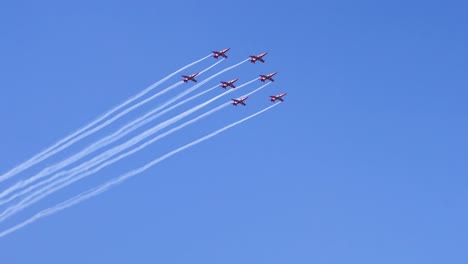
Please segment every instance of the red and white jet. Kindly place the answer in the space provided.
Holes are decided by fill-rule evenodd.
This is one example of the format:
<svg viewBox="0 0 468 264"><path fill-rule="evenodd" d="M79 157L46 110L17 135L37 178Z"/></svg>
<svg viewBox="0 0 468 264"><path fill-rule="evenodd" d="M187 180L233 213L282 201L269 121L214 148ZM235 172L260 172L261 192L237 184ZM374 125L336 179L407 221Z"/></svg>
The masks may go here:
<svg viewBox="0 0 468 264"><path fill-rule="evenodd" d="M243 102L249 97L247 96L237 99L230 99L234 102L232 103L234 106L238 106L236 105L241 104L245 106L246 104Z"/></svg>
<svg viewBox="0 0 468 264"><path fill-rule="evenodd" d="M263 83L264 82L267 80L271 80L269 81L274 82L274 79L272 77L277 74L277 72L273 72L271 73L270 73L266 75L260 75L260 79Z"/></svg>
<svg viewBox="0 0 468 264"><path fill-rule="evenodd" d="M225 58L229 57L225 55L226 52L230 50L230 48L225 48L227 49L224 49L220 51L212 51L213 55L213 57L217 59L220 55L221 56Z"/></svg>
<svg viewBox="0 0 468 264"><path fill-rule="evenodd" d="M200 72L195 72L197 73L194 73L188 76L184 75L181 76L185 79L182 80L186 83L191 80L194 82L198 82L197 81L195 78L199 73Z"/></svg>
<svg viewBox="0 0 468 264"><path fill-rule="evenodd" d="M277 100L282 101L280 102L284 102L285 101L281 98L287 94L288 93L281 93L281 94L270 96L270 100L271 102L275 102Z"/></svg>
<svg viewBox="0 0 468 264"><path fill-rule="evenodd" d="M257 61L261 61L263 63L265 62L263 58L268 52L263 52L265 53L262 53L258 55L250 55L250 60L253 64L254 63Z"/></svg>
<svg viewBox="0 0 468 264"><path fill-rule="evenodd" d="M227 81L221 81L222 85L222 88L226 89L229 86L233 88L237 88L236 87L234 84L238 79L239 78L234 78L236 79L233 79L229 81L225 82Z"/></svg>

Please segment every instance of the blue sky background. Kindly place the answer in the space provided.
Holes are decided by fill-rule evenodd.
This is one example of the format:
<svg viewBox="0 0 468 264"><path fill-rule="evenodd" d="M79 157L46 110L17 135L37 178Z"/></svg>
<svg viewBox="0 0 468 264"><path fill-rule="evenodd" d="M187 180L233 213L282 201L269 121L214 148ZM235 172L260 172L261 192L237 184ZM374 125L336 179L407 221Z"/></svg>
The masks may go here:
<svg viewBox="0 0 468 264"><path fill-rule="evenodd" d="M206 77L253 54L268 51L265 64L247 63L205 85L205 90L223 79L238 77L242 83L262 73L277 71L276 82L250 98L247 107L229 107L109 168L46 199L2 224L2 230L40 211L80 192L137 167L177 147L270 105L267 95L287 91L286 102L259 117L169 159L109 192L38 222L0 240L0 263L392 263L468 263L467 163L468 25L466 1L322 1L238 1L230 2L208 1L86 1L12 1L0 4L0 69L3 89L0 99L0 171L5 172L175 70L216 50L231 46L229 58L201 78ZM71 154L178 92L172 92L110 127L11 181L0 184L1 189ZM186 72L202 70L216 60L209 58ZM258 86L259 82L233 94L239 96ZM161 85L161 89L179 81L177 77ZM203 98L209 98L221 92L221 88Z"/></svg>

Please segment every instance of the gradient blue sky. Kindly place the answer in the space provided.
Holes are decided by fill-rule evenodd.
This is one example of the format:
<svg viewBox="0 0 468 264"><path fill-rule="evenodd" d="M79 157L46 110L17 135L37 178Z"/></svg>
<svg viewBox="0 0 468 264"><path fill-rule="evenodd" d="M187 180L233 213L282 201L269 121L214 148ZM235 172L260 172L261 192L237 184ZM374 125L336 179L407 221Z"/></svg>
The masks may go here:
<svg viewBox="0 0 468 264"><path fill-rule="evenodd" d="M242 60L251 54L268 51L265 64L245 64L219 79L238 77L245 82L264 72L279 71L276 82L250 98L247 107L229 107L122 162L52 196L0 225L2 230L62 200L139 166L168 151L269 105L267 95L288 91L286 102L263 115L168 160L107 193L29 226L0 240L0 263L7 263L325 263L468 263L467 154L468 17L466 1L250 1L223 1L64 1L11 1L0 4L0 69L3 89L0 99L0 171L5 172L181 66L207 55L212 50L231 47L230 57L210 73ZM102 132L43 164L50 165L98 138ZM189 71L201 70L215 61L210 58ZM135 112L133 118L159 103ZM219 80L215 79L204 88L212 87ZM166 87L179 79L175 78L166 83ZM2 189L15 181L0 184ZM26 178L32 170L18 178Z"/></svg>

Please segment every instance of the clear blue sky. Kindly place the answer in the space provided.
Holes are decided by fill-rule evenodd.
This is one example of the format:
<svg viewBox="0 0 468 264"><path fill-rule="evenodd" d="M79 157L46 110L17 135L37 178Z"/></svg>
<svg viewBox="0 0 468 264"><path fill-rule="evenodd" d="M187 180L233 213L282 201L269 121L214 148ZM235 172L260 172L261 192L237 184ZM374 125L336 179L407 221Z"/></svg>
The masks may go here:
<svg viewBox="0 0 468 264"><path fill-rule="evenodd" d="M7 1L0 6L0 65L2 93L0 100L0 171L5 172L180 67L209 54L213 50L231 47L229 58L210 73L242 60L251 54L268 51L265 64L247 63L219 79L239 77L243 83L263 72L278 71L276 82L250 98L247 107L230 107L59 193L44 200L1 225L1 231L43 209L139 166L168 151L269 105L268 95L286 91L285 103L250 121L172 158L102 195L33 224L0 240L0 263L7 263L250 263L409 263L468 263L467 158L468 17L466 1L284 1L239 1L224 2L215 1L74 1ZM43 164L50 165L86 145L102 133L68 150ZM186 72L198 71L214 62L211 58ZM134 113L134 117L163 101L158 101ZM166 87L179 79L173 78L160 88ZM3 190L14 180L0 185ZM204 88L213 87L218 78Z"/></svg>

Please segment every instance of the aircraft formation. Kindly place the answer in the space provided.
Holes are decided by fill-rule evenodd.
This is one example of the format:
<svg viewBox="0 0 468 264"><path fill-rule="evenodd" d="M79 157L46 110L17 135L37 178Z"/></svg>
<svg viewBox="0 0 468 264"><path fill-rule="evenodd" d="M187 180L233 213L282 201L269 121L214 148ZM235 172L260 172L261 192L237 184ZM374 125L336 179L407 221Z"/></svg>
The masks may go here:
<svg viewBox="0 0 468 264"><path fill-rule="evenodd" d="M247 106L246 101L255 93L273 82L277 72L261 74L247 82L238 85L238 77L214 83L212 87L189 97L186 96L218 76L249 61L254 64L258 61L264 63L267 52L250 56L235 64L224 68L208 77L201 79L204 73L226 59L230 48L217 51L213 51L202 58L186 65L156 82L100 116L96 119L63 138L19 165L0 175L0 184L16 176L28 177L0 189L0 238L16 231L40 219L80 203L102 193L132 177L136 176L168 158L186 149L196 145L263 113L277 106L284 101L285 92L268 96L272 104L250 115L226 125L212 132L176 148L148 162L142 166L112 178L98 186L94 187L56 205L45 209L19 223L13 216L72 184L99 172L182 129L227 107L240 105ZM171 78L182 73L188 68L210 57L219 59L206 68L191 74L182 75L182 81L179 79L173 84L161 89L157 88ZM236 92L245 86L258 81L262 82L261 86L240 97L227 100L214 108L201 110L231 92ZM220 88L226 90L201 102L187 104L204 94ZM64 150L75 144L79 144L85 137L89 141L80 143L87 146L64 155ZM157 99L159 103L146 112L135 110ZM179 86L191 86L167 98L161 97ZM53 164L49 165L46 160L59 154L63 155ZM37 172L25 171L32 167L41 165L46 167ZM5 229L1 228L12 217L14 225ZM185 105L190 108L174 112L176 108ZM196 112L201 112L197 116L187 119ZM106 128L106 133L96 133ZM183 83L197 83L192 86ZM134 115L126 115L134 110Z"/></svg>
<svg viewBox="0 0 468 264"><path fill-rule="evenodd" d="M218 59L219 57L228 58L226 54L231 48L226 48L219 51L212 51L214 59ZM266 61L262 58L269 53L265 52L257 55L249 55L251 63L255 63L257 60L263 63ZM268 74L263 74L259 75L262 83L267 81L274 82L273 76L275 76L278 72L272 72ZM228 87L235 88L237 87L233 84L240 79L236 78L228 81L220 81L222 89L226 89ZM182 75L184 83L186 83L190 81L197 82L195 78L200 72L196 72L189 75ZM239 104L246 106L245 101L249 96L245 96L240 98L232 99L232 105L236 106ZM283 96L284 96L288 93L281 93L279 94L270 96L270 101L273 102L279 101L284 102Z"/></svg>

